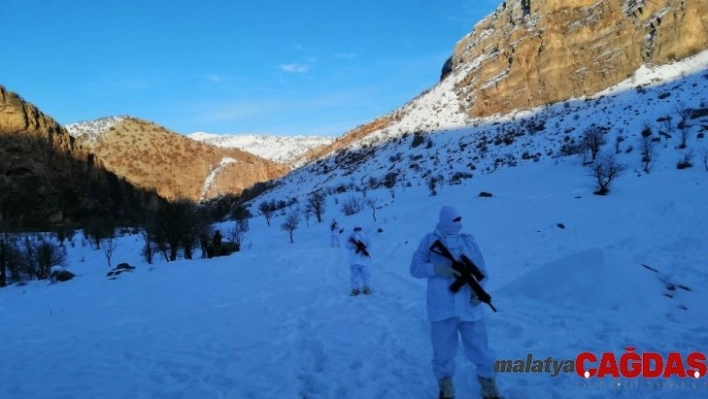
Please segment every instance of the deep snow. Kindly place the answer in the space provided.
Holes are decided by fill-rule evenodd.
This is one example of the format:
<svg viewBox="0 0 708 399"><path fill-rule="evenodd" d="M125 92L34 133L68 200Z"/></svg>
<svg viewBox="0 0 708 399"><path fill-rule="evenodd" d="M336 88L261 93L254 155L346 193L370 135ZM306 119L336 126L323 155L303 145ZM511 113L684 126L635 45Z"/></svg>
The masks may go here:
<svg viewBox="0 0 708 399"><path fill-rule="evenodd" d="M138 236L121 236L112 264L127 261L138 268L109 281L105 256L75 237L76 247L68 246L70 267L79 277L65 283L33 282L0 290L1 396L7 398L433 398L437 388L430 369L431 351L424 308L425 282L411 278L407 268L418 240L434 227L440 205L455 204L463 211L465 230L476 235L491 272L489 288L499 312L486 311L491 345L500 359L525 359L528 353L536 358L573 359L582 351L622 353L627 346L636 346L638 351L687 352L708 350L706 233L708 181L706 171L696 168L678 171L670 165L660 166L650 176L622 176L608 197L592 196L592 183L573 158L541 162L477 177L459 186L444 186L436 197L423 187L400 188L393 203L387 190L367 192L382 201L374 222L369 209L347 218L329 201L323 223L302 221L290 245L287 232L278 230L284 216L273 218L270 229L262 217L251 219L243 250L228 257L146 265L140 258ZM499 384L510 398L707 398L706 378L691 380L702 388L677 387L620 389L596 384L629 381L596 380L587 388L576 374L499 374ZM329 247L328 222L334 217L346 228L361 221L373 240L372 296L349 298L345 249ZM477 398L473 367L460 354L455 381L461 398ZM658 274L641 266L644 262L692 291L676 290L670 299ZM493 198L476 197L480 190L493 192Z"/></svg>

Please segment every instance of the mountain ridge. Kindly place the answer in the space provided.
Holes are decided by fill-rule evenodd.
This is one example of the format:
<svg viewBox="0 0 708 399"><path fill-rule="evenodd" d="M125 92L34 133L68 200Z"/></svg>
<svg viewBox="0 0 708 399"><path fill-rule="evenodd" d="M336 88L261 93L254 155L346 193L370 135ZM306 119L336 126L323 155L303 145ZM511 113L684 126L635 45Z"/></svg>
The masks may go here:
<svg viewBox="0 0 708 399"><path fill-rule="evenodd" d="M294 168L301 166L302 162L300 161L301 155L314 149L322 147L331 143L337 138L322 136L295 135L291 136L260 134L226 134L220 135L203 132L195 132L187 135L188 138L225 148L238 148L242 150L282 164L287 164Z"/></svg>
<svg viewBox="0 0 708 399"><path fill-rule="evenodd" d="M130 116L104 118L70 125L68 129L71 134L103 159L107 167L140 187L155 188L160 195L169 200L182 197L197 201L205 200L227 194L236 194L258 182L264 182L287 173L288 167L277 164L253 154L234 148L221 148L194 140L169 130L153 122Z"/></svg>
<svg viewBox="0 0 708 399"><path fill-rule="evenodd" d="M516 113L579 98L589 97L630 77L643 65L659 66L694 55L708 48L708 14L700 11L708 8L708 0L660 0L655 2L614 0L600 2L592 0L553 0L519 1L505 1L491 14L480 21L454 45L451 57L444 65L441 81L397 109L344 133L336 142L303 155L304 162L311 162L344 150L370 134L389 131L411 112L412 108L420 105L419 97L431 99L436 103L427 104L433 111L424 119L410 125L398 134L424 133L439 128L438 116L456 119L455 125L466 126L474 124L477 118ZM427 95L431 90L443 94L434 98Z"/></svg>
<svg viewBox="0 0 708 399"><path fill-rule="evenodd" d="M392 192L414 185L429 184L458 184L461 180L530 162L565 157L575 154L584 134L592 125L601 129L608 144L604 149L615 148L621 150L615 155L624 163L639 168L641 133L648 125L657 152L676 159L693 158L706 146L705 131L708 127L708 50L698 55L658 67L643 65L627 80L591 96L485 118L472 118L462 109L444 105L459 100L450 94L456 80L465 77L465 70L452 71L451 76L381 121L379 125L364 125L369 130L350 139L349 146L324 153L316 160L276 181L275 188L252 203L302 197L316 191L326 193L363 191L390 186ZM691 148L679 148L679 137L685 133ZM694 119L682 125L688 130L678 127L687 114Z"/></svg>

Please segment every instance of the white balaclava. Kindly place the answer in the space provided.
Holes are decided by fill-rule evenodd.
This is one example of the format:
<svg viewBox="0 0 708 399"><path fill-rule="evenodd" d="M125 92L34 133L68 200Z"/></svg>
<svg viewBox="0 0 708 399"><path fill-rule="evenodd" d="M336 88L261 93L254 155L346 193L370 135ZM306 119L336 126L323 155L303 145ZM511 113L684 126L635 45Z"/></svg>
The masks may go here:
<svg viewBox="0 0 708 399"><path fill-rule="evenodd" d="M462 217L458 210L454 207L450 206L443 206L440 212L439 218L438 227L441 232L446 235L455 235L459 234L462 228L461 220L455 221L454 220Z"/></svg>

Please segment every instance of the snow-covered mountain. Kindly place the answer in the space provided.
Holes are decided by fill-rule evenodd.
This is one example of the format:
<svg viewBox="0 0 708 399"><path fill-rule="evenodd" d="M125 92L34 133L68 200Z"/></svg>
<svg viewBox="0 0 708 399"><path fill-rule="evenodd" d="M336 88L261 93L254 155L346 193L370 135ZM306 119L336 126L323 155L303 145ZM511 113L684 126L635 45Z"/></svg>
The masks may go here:
<svg viewBox="0 0 708 399"><path fill-rule="evenodd" d="M109 132L111 128L127 118L129 116L112 116L110 117L105 117L94 120L82 121L74 123L63 125L67 130L69 134L78 139L82 143L90 145L97 143L103 133Z"/></svg>
<svg viewBox="0 0 708 399"><path fill-rule="evenodd" d="M460 100L455 96L455 83L466 75L466 69L457 70L446 79L396 111L384 117L388 122L381 129L373 129L360 138L350 138L348 146L321 155L317 161L304 166L276 182L275 187L259 200L284 200L301 197L317 190L328 192L355 191L393 181L397 187L428 185L433 178L439 184L458 184L461 180L495 172L501 168L517 166L546 159L557 160L575 152L585 133L592 128L600 129L607 142L605 150L614 154L637 175L642 175L641 155L642 133L649 126L651 142L658 158L675 163L686 157L695 160L707 145L704 132L708 127L708 51L681 61L658 67L642 66L628 79L593 96L487 118L471 118L457 106ZM680 148L680 138L686 135L688 148Z"/></svg>
<svg viewBox="0 0 708 399"><path fill-rule="evenodd" d="M196 141L149 121L127 116L104 118L67 125L66 129L83 145L100 158L108 169L140 187L154 189L164 198L172 199L180 196L200 201L237 193L257 183L281 176L291 170L290 166L276 163L236 148L222 148L203 142Z"/></svg>
<svg viewBox="0 0 708 399"><path fill-rule="evenodd" d="M186 136L192 139L225 148L237 148L276 162L287 164L297 167L303 163L297 160L303 154L309 151L332 143L335 139L331 137L319 136L306 136L302 135L294 136L282 136L259 134L221 135L213 134L202 132L196 132Z"/></svg>

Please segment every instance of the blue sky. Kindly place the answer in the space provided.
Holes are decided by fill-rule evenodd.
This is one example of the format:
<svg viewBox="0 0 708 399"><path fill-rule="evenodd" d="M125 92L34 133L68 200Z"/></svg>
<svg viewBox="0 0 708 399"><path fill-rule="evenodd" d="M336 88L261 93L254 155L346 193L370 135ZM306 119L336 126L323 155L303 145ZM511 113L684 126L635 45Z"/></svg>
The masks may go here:
<svg viewBox="0 0 708 399"><path fill-rule="evenodd" d="M129 115L155 122L176 132L247 133L337 135L395 109L438 81L441 68L457 41L472 30L474 24L494 10L502 0L378 0L236 1L194 0L96 0L38 1L30 8L24 0L4 0L0 14L6 37L1 48L4 60L0 66L0 83L64 124L114 115Z"/></svg>

